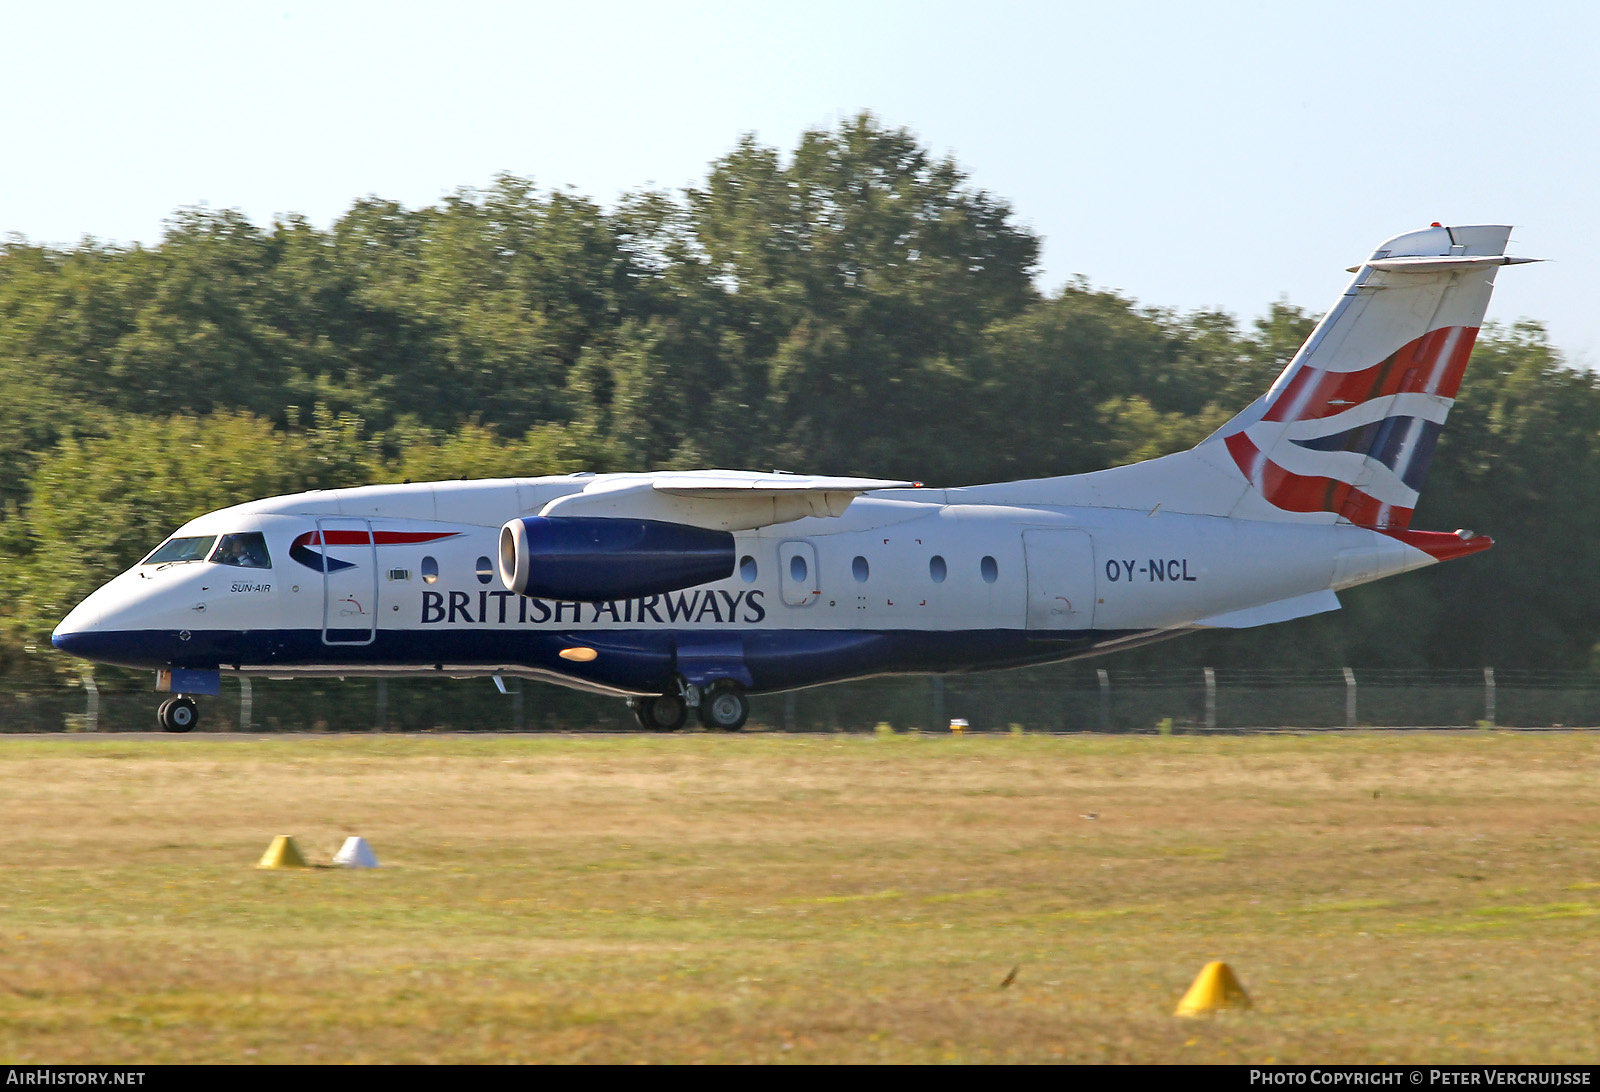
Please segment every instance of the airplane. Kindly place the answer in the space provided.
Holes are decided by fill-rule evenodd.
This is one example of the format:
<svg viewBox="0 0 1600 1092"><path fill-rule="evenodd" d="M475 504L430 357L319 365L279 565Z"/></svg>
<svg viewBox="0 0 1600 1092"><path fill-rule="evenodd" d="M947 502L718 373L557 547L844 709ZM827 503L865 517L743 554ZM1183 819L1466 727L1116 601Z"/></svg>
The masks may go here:
<svg viewBox="0 0 1600 1092"><path fill-rule="evenodd" d="M531 678L625 698L643 729L676 731L693 711L708 729L743 728L751 696L882 674L984 670L1067 660L1206 628L1255 627L1338 609L1337 591L1490 548L1487 535L1411 530L1411 517L1501 266L1534 260L1505 256L1509 226L1433 226L1393 237L1375 250L1267 392L1192 450L1085 474L951 488L898 480L712 470L555 476L356 487L256 500L199 516L74 608L52 634L56 648L93 661L156 671L162 728L188 732L199 720L194 695L218 695L222 676L479 676Z"/></svg>

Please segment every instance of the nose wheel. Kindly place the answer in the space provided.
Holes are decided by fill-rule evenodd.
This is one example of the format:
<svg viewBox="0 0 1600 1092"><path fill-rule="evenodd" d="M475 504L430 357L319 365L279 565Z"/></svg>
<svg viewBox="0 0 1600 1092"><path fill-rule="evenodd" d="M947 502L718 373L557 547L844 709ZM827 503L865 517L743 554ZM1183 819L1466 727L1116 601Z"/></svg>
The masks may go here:
<svg viewBox="0 0 1600 1092"><path fill-rule="evenodd" d="M158 722L164 731L176 733L185 733L191 731L199 721L198 706L192 698L180 695L169 699L162 703L158 710Z"/></svg>
<svg viewBox="0 0 1600 1092"><path fill-rule="evenodd" d="M699 706L699 716L702 723L708 729L727 731L737 731L743 728L748 718L750 710L749 699L741 690L731 687L719 687L712 690L703 697Z"/></svg>

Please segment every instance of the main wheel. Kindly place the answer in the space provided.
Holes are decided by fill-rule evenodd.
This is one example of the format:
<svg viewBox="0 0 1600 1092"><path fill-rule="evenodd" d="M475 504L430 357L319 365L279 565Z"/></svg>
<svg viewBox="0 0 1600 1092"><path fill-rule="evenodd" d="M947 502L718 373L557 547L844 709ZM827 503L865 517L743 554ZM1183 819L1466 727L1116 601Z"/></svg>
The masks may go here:
<svg viewBox="0 0 1600 1092"><path fill-rule="evenodd" d="M193 699L183 696L178 696L163 702L158 711L158 719L163 730L176 733L185 733L190 731L197 725L199 718L197 706Z"/></svg>
<svg viewBox="0 0 1600 1092"><path fill-rule="evenodd" d="M731 687L720 687L713 690L703 698L699 707L699 715L702 723L706 728L727 731L739 731L745 724L750 712L749 700L741 690Z"/></svg>
<svg viewBox="0 0 1600 1092"><path fill-rule="evenodd" d="M672 732L682 728L687 718L687 705L681 697L673 695L632 699L635 715L642 727L653 731Z"/></svg>

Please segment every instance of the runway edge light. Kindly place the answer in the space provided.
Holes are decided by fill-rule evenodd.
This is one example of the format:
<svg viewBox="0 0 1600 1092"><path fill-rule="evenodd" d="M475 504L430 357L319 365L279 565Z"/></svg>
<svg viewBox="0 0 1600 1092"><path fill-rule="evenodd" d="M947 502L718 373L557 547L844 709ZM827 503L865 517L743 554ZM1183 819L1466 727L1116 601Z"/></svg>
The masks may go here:
<svg viewBox="0 0 1600 1092"><path fill-rule="evenodd" d="M291 835L277 835L259 861L257 867L265 869L284 868L306 868L310 867Z"/></svg>
<svg viewBox="0 0 1600 1092"><path fill-rule="evenodd" d="M1232 970L1225 962L1212 961L1203 968L1174 1011L1176 1017L1195 1017L1226 1009L1248 1009L1252 1007L1251 1000Z"/></svg>
<svg viewBox="0 0 1600 1092"><path fill-rule="evenodd" d="M333 859L333 864L339 867L361 869L380 867L374 852L364 837L349 835Z"/></svg>

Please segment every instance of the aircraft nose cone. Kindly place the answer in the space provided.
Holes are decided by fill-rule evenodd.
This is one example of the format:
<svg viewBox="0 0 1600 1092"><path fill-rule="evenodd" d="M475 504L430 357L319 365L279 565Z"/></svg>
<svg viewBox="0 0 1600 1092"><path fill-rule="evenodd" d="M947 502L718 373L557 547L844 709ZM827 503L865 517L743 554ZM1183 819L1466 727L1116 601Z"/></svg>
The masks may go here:
<svg viewBox="0 0 1600 1092"><path fill-rule="evenodd" d="M87 648L92 643L88 635L80 631L66 632L59 628L52 633L51 641L52 645L59 650L74 655L87 656Z"/></svg>
<svg viewBox="0 0 1600 1092"><path fill-rule="evenodd" d="M136 628L124 628L121 618L114 612L100 609L101 601L92 596L60 622L50 639L55 648L74 656L93 661L131 667L143 667L155 657L157 662L165 655L152 640L154 635L148 631Z"/></svg>
<svg viewBox="0 0 1600 1092"><path fill-rule="evenodd" d="M76 655L84 655L83 651L89 642L90 634L86 627L76 622L69 625L73 620L70 614L68 619L59 624L53 632L51 638L52 645L59 650Z"/></svg>
<svg viewBox="0 0 1600 1092"><path fill-rule="evenodd" d="M97 595L91 595L70 612L57 626L51 635L51 643L55 648L73 655L88 656L103 613L96 602Z"/></svg>

